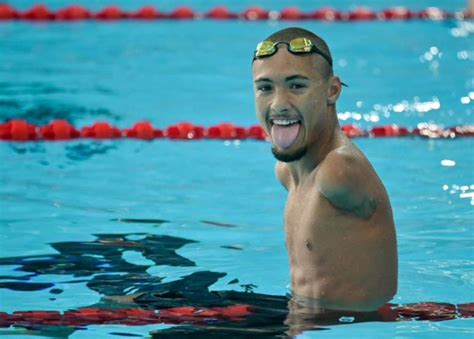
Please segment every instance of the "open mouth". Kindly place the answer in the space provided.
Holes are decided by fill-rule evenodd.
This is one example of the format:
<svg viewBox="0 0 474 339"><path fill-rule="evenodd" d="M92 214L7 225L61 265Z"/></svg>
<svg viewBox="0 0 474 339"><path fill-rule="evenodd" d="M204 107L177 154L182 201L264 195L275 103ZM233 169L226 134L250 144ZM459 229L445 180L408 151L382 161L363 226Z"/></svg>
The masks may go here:
<svg viewBox="0 0 474 339"><path fill-rule="evenodd" d="M273 143L282 149L286 149L290 147L295 141L298 137L301 125L301 120L298 118L270 118L269 121L271 128L271 136Z"/></svg>

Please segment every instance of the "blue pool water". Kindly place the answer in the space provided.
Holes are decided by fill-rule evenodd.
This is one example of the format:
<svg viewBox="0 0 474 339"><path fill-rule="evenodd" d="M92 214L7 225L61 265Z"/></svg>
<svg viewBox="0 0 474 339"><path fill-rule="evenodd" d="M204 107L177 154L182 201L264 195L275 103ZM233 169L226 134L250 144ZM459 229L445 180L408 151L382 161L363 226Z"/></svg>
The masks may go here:
<svg viewBox="0 0 474 339"><path fill-rule="evenodd" d="M256 43L275 30L291 25L301 25L325 37L333 50L336 71L348 84L337 106L341 123L354 123L364 127L393 123L415 128L422 121L448 126L474 123L474 33L473 22L395 22L339 23L237 22L194 21L188 22L38 23L0 22L0 119L23 118L35 124L44 124L61 117L80 127L102 119L123 128L145 118L160 128L183 120L207 126L226 121L246 126L255 124L249 57ZM163 277L162 283L175 281L198 271L226 273L209 287L211 291L234 290L284 296L289 290L288 262L284 242L282 215L286 195L273 176L274 161L268 144L254 141L232 142L211 141L175 142L160 140L148 142L130 140L98 142L84 140L54 143L0 143L0 245L0 311L37 310L65 310L89 306L99 302L105 293L87 285L102 274L123 274L128 271L108 263L83 271L70 268L72 261L94 257L86 252L69 256L68 262L49 270L39 267L34 277L19 269L20 262L6 264L5 258L24 257L24 261L48 263L48 256L59 254L57 244L67 242L69 250L82 249L78 244L95 241L100 234L126 234L131 242L152 237L170 236L194 241L179 247L160 265L138 251L124 250L121 258L151 277ZM473 194L473 139L439 140L407 139L359 139L354 142L365 152L383 180L391 198L398 232L399 288L393 303L429 301L463 303L474 301ZM472 318L438 322L365 323L328 327L324 337L472 338L474 331ZM167 324L130 327L116 325L90 326L70 334L72 338L106 337L118 332L147 336L149 332L172 326ZM418 1L415 10L435 4L451 11L461 9L465 1ZM11 282L55 284L51 287L26 292L12 288ZM182 1L202 12L225 1ZM410 6L411 1L363 2L376 10L397 4ZM21 329L1 329L0 334L20 337L28 333ZM280 9L291 3L261 1L263 7ZM35 1L10 1L16 8L27 9ZM119 1L123 8L133 10L145 3ZM334 1L334 7L352 9L356 2ZM169 11L178 5L170 0L155 5ZM255 2L245 1L237 6L227 1L231 9L239 11ZM173 263L176 255L193 262L194 266ZM121 221L116 219L157 219L151 223ZM58 9L72 2L53 1L50 8ZM316 8L302 1L291 2L306 10ZM86 5L94 11L104 6L97 0ZM319 337L321 333L308 331L302 337Z"/></svg>

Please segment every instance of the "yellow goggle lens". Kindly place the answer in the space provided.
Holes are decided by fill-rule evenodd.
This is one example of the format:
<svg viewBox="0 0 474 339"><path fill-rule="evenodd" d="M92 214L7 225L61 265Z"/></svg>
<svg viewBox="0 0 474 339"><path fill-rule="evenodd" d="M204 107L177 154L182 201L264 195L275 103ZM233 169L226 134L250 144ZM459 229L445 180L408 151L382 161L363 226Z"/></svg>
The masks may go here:
<svg viewBox="0 0 474 339"><path fill-rule="evenodd" d="M298 38L291 40L289 43L289 47L290 51L298 53L299 52L311 52L313 44L312 43L309 39L303 38Z"/></svg>
<svg viewBox="0 0 474 339"><path fill-rule="evenodd" d="M270 55L275 52L275 44L271 41L263 41L257 45L255 56L258 57L269 55Z"/></svg>

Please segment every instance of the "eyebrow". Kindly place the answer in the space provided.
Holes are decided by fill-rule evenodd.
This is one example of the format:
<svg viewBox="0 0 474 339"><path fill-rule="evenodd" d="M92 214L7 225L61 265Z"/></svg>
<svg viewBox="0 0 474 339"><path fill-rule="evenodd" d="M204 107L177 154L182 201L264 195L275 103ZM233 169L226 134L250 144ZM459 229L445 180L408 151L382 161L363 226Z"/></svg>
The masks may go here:
<svg viewBox="0 0 474 339"><path fill-rule="evenodd" d="M311 79L307 77L302 75L292 75L294 76L290 76L286 78L285 77L285 81L300 80L309 80Z"/></svg>
<svg viewBox="0 0 474 339"><path fill-rule="evenodd" d="M285 82L296 80L309 80L311 79L307 77L302 75L293 75L285 78ZM255 83L260 82L271 82L273 81L269 78L261 77L263 78L258 78L254 81Z"/></svg>

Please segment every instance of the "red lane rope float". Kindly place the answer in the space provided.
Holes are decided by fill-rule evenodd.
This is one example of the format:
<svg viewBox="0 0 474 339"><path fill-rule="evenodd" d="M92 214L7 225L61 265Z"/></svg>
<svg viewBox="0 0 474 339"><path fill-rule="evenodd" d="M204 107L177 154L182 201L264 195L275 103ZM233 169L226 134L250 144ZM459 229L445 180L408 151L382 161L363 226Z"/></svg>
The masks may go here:
<svg viewBox="0 0 474 339"><path fill-rule="evenodd" d="M270 11L261 7L253 6L246 9L239 13L231 12L226 6L217 6L205 13L199 13L187 6L179 6L169 13L159 12L154 6L146 6L134 12L128 12L117 6L108 6L99 11L94 13L79 5L72 5L54 12L42 4L38 4L25 11L20 11L5 3L0 3L0 20L61 21L92 20L121 20L125 19L146 20L169 19L179 20L186 19L209 19L224 20L237 19L250 21L261 20L309 20L344 21L348 22L378 20L384 21L417 19L438 21L452 19L472 19L467 12L448 12L436 7L429 7L420 11L412 11L404 7L398 7L388 8L378 12L366 7L359 7L350 12L339 11L333 8L325 7L306 13L294 6L285 8L280 11Z"/></svg>
<svg viewBox="0 0 474 339"><path fill-rule="evenodd" d="M209 138L216 139L246 139L249 134L245 128L236 126L232 124L228 123L224 123L217 126L210 127L207 132ZM260 139L258 138L262 135L255 134L256 139ZM261 128L258 132L264 132Z"/></svg>
<svg viewBox="0 0 474 339"><path fill-rule="evenodd" d="M58 20L66 21L81 20L85 20L91 18L92 16L91 12L89 11L85 8L79 5L72 5L70 6L60 10L56 13L55 19Z"/></svg>
<svg viewBox="0 0 474 339"><path fill-rule="evenodd" d="M184 122L180 123L171 126L166 129L164 135L170 139L186 140L197 139L203 139L205 132L205 128L201 126L195 126L191 123Z"/></svg>
<svg viewBox="0 0 474 339"><path fill-rule="evenodd" d="M50 124L42 126L36 126L24 120L16 119L0 124L0 140L6 141L69 140L81 138L104 139L132 138L146 140L165 138L173 140L199 140L203 139L232 140L243 140L247 139L260 140L269 140L261 125L251 126L247 128L228 123L223 123L208 127L198 126L188 122L181 122L162 129L155 128L150 122L145 121L136 123L130 128L120 129L106 122L97 122L89 126L85 126L79 129L75 127L65 120L54 120ZM343 125L341 128L345 135L351 138L366 137L378 138L385 137L412 137L416 136L425 138L452 139L462 137L474 137L474 125L457 126L445 129L433 124L421 123L414 129L393 125L376 126L367 131L354 125Z"/></svg>
<svg viewBox="0 0 474 339"><path fill-rule="evenodd" d="M416 18L416 13L415 13L404 7L394 7L386 9L379 13L379 18L382 20L406 20L414 18Z"/></svg>
<svg viewBox="0 0 474 339"><path fill-rule="evenodd" d="M17 19L19 16L17 11L12 7L7 4L0 4L0 20L8 20Z"/></svg>
<svg viewBox="0 0 474 339"><path fill-rule="evenodd" d="M307 19L308 17L306 14L299 10L299 8L295 7L287 7L282 10L279 14L278 18L282 20L298 20Z"/></svg>
<svg viewBox="0 0 474 339"><path fill-rule="evenodd" d="M216 6L204 15L205 18L221 20L230 19L237 19L238 17L239 16L235 13L230 12L230 10L224 6Z"/></svg>
<svg viewBox="0 0 474 339"><path fill-rule="evenodd" d="M257 20L265 20L269 19L269 11L266 10L260 7L250 7L243 12L241 16L244 19L252 21Z"/></svg>
<svg viewBox="0 0 474 339"><path fill-rule="evenodd" d="M345 15L346 20L351 21L365 21L374 20L378 18L378 17L377 13L373 12L373 11L366 7L360 7L353 10L355 11L350 12Z"/></svg>
<svg viewBox="0 0 474 339"><path fill-rule="evenodd" d="M185 6L180 6L175 9L170 13L165 15L163 18L165 18L177 20L188 20L193 19L197 17L197 15L194 11L194 10L189 7Z"/></svg>
<svg viewBox="0 0 474 339"><path fill-rule="evenodd" d="M399 137L408 136L411 134L409 130L408 129L404 127L400 127L396 125L385 125L387 126L383 126L373 127L370 132L370 135L374 137Z"/></svg>
<svg viewBox="0 0 474 339"><path fill-rule="evenodd" d="M146 140L151 140L157 138L163 138L164 135L162 130L156 129L154 129L152 125L148 122L137 122L132 128L124 130L125 136L129 138L134 138Z"/></svg>
<svg viewBox="0 0 474 339"><path fill-rule="evenodd" d="M352 125L345 125L341 127L345 135L351 138L364 137L370 136L368 135L370 134L366 131L361 129L356 126Z"/></svg>
<svg viewBox="0 0 474 339"><path fill-rule="evenodd" d="M52 11L51 13L48 8L44 5L35 5L30 9L23 13L20 13L20 19L44 21L51 20L55 19L55 15Z"/></svg>
<svg viewBox="0 0 474 339"><path fill-rule="evenodd" d="M146 6L131 14L133 15L130 16L135 19L148 20L150 20L161 19L165 17L165 14L158 11L152 6Z"/></svg>
<svg viewBox="0 0 474 339"><path fill-rule="evenodd" d="M122 137L122 132L117 128L105 122L97 122L91 126L86 126L81 129L81 137L85 138L106 139L113 139Z"/></svg>
<svg viewBox="0 0 474 339"><path fill-rule="evenodd" d="M127 13L123 11L117 6L107 6L99 12L94 15L95 20L96 19L103 20L115 20L124 19L129 17L128 13Z"/></svg>
<svg viewBox="0 0 474 339"><path fill-rule="evenodd" d="M24 141L33 140L37 139L37 126L30 124L23 120L12 120L0 126L0 139L5 140Z"/></svg>
<svg viewBox="0 0 474 339"><path fill-rule="evenodd" d="M42 139L47 140L66 140L78 138L81 136L81 133L71 125L65 120L56 120L49 124L50 125L43 126L39 128L39 134Z"/></svg>
<svg viewBox="0 0 474 339"><path fill-rule="evenodd" d="M323 7L309 14L308 17L310 19L326 21L333 21L342 20L342 16L341 13L333 8L329 7Z"/></svg>

